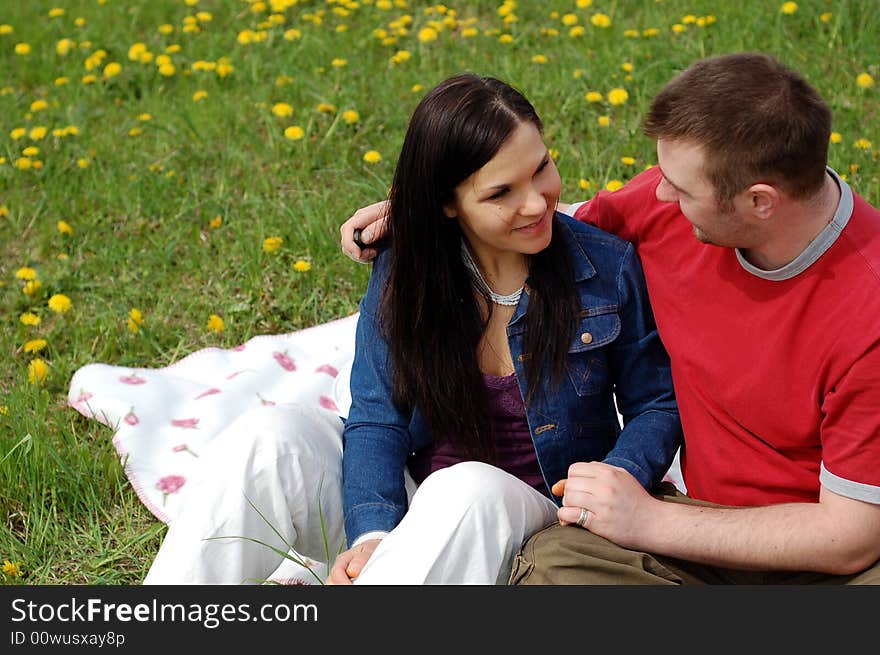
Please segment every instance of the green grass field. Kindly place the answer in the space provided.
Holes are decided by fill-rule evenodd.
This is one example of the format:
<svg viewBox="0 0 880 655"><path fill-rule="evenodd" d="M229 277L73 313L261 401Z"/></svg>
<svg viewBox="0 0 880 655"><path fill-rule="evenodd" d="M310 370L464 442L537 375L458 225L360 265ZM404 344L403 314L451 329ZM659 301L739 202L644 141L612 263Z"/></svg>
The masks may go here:
<svg viewBox="0 0 880 655"><path fill-rule="evenodd" d="M93 361L132 367L162 367L204 346L232 347L258 334L286 332L354 313L370 271L340 254L338 226L357 208L385 196L408 118L424 91L462 69L498 76L525 91L541 115L564 182L562 199L574 200L623 182L656 161L652 143L640 134L640 118L654 92L676 72L699 57L743 50L764 50L806 74L835 111L831 163L871 204L880 205L880 4L874 1L821 0L732 2L700 0L574 0L469 2L254 0L12 0L0 7L0 512L0 578L6 584L138 584L166 530L135 497L111 443L112 431L66 407L69 379L78 368Z"/></svg>

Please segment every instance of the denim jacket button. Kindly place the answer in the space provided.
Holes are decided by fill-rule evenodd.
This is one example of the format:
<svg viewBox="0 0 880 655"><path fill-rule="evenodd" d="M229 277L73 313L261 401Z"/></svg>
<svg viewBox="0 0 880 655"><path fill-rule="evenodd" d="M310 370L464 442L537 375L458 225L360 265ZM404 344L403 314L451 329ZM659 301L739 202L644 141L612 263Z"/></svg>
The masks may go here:
<svg viewBox="0 0 880 655"><path fill-rule="evenodd" d="M588 344L592 342L593 340L593 335L589 332L585 332L580 336L581 340L584 344Z"/></svg>

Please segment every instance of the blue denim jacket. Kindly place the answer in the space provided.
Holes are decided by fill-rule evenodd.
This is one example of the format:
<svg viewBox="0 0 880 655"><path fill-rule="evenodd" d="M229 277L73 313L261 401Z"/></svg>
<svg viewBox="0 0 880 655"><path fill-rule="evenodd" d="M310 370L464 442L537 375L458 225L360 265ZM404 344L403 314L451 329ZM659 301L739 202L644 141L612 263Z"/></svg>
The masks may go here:
<svg viewBox="0 0 880 655"><path fill-rule="evenodd" d="M525 414L547 488L567 476L568 467L575 462L601 461L628 470L646 489L654 486L668 470L682 437L668 356L658 336L640 264L632 244L557 212L556 228L568 244L581 306L579 323L568 352L567 378L558 390L546 382ZM352 401L343 435L343 497L346 533L349 544L366 531L391 531L408 510L403 471L409 456L433 441L417 407L409 416L399 412L392 401L392 376L388 351L377 322L381 288L386 278L387 257L381 254L375 260L367 292L361 302L350 386ZM524 339L528 294L524 292L506 330L520 391L525 398ZM618 409L624 420L623 431L618 421Z"/></svg>

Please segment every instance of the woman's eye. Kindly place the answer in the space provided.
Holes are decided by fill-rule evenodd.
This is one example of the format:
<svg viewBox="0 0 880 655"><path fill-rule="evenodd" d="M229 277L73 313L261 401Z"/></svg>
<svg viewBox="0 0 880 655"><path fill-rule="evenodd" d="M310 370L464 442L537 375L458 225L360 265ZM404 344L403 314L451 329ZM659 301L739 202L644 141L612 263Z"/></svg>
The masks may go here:
<svg viewBox="0 0 880 655"><path fill-rule="evenodd" d="M508 189L504 188L499 190L487 198L490 200L494 200L500 198L507 193Z"/></svg>
<svg viewBox="0 0 880 655"><path fill-rule="evenodd" d="M549 158L543 161L539 166L536 172L537 173L539 173L545 169L549 163Z"/></svg>

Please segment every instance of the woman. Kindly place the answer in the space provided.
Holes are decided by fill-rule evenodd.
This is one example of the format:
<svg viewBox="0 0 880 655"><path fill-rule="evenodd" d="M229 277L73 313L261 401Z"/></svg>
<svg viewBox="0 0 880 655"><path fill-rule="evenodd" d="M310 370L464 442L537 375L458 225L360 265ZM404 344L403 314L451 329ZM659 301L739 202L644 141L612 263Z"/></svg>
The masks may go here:
<svg viewBox="0 0 880 655"><path fill-rule="evenodd" d="M267 577L281 558L266 543L317 558L345 538L350 547L336 557L326 581L333 584L505 583L518 548L526 537L556 520L558 498L550 490L574 462L599 460L626 470L648 489L656 484L669 467L682 437L667 357L656 332L639 263L631 244L554 212L562 183L541 136L542 124L530 102L508 85L492 78L463 73L441 83L424 97L411 118L389 196L388 247L378 256L360 309L350 387L352 403L343 431L302 407L274 408L239 420L202 484L194 485L181 516L171 526L147 582L236 582Z"/></svg>
<svg viewBox="0 0 880 655"><path fill-rule="evenodd" d="M649 488L668 470L681 436L667 359L654 327L639 266L631 245L554 212L562 183L542 139L540 118L525 97L501 81L469 74L450 78L428 93L413 114L400 155L389 200L388 247L375 261L369 288L361 306L351 386L352 404L344 432L343 483L346 534L353 547L339 556L330 574L330 582L395 580L438 581L437 569L451 581L503 582L523 537L556 519L550 488L573 462L599 460L626 469ZM421 485L408 512L404 481L405 465ZM627 426L621 434L614 403L614 391ZM481 502L499 511L479 511Z"/></svg>

